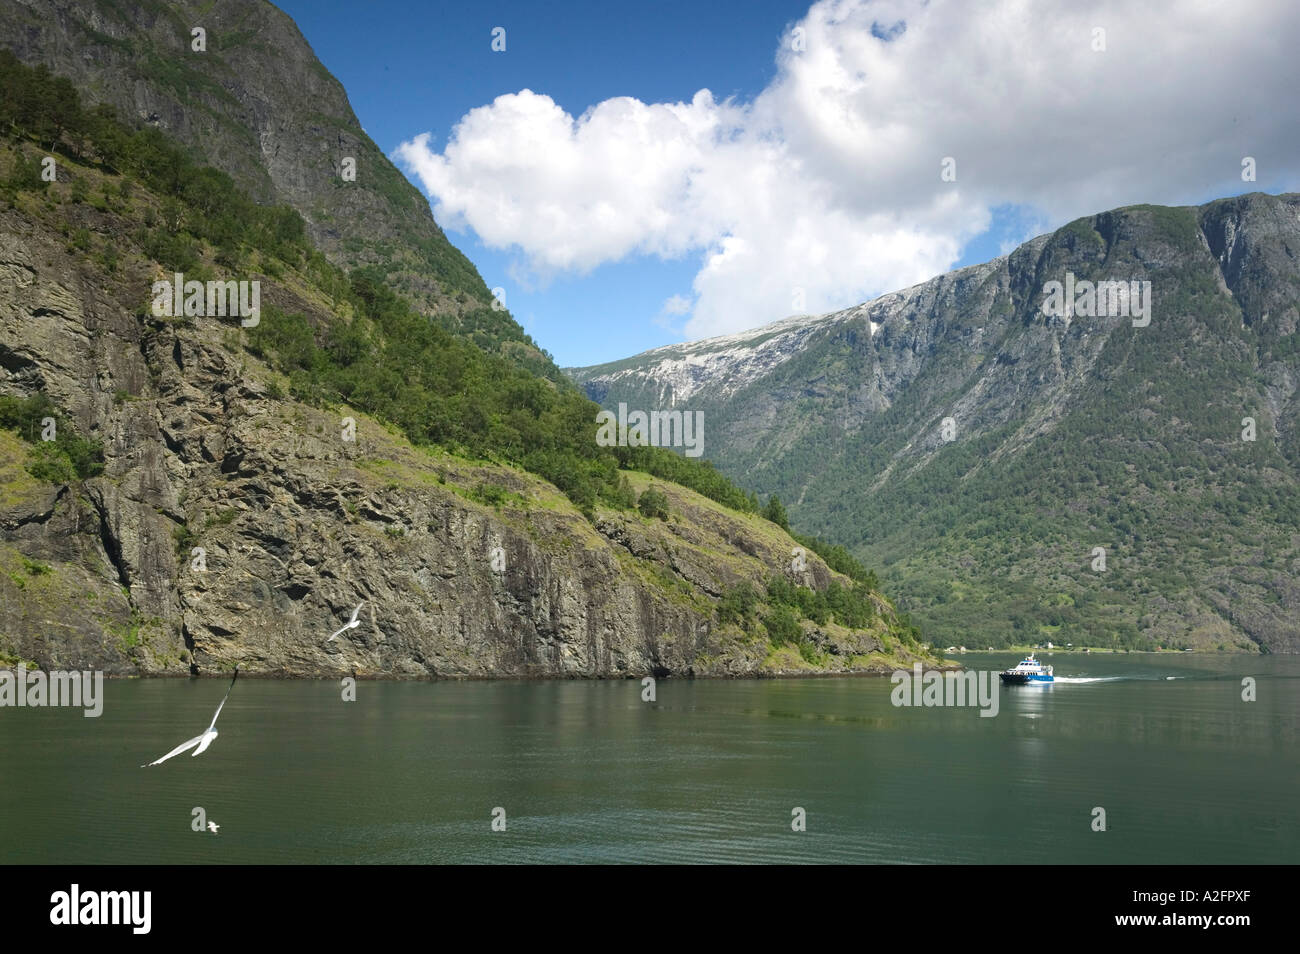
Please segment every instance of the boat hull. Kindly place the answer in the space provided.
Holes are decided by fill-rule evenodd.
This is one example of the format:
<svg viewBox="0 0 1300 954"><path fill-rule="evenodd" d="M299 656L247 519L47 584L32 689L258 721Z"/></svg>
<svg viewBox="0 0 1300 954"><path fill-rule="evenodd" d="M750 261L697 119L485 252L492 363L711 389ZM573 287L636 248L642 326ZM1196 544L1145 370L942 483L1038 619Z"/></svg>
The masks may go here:
<svg viewBox="0 0 1300 954"><path fill-rule="evenodd" d="M1054 680L1052 676L1024 674L1026 673L1003 672L999 674L1003 683L1016 685L1031 684L1051 684Z"/></svg>

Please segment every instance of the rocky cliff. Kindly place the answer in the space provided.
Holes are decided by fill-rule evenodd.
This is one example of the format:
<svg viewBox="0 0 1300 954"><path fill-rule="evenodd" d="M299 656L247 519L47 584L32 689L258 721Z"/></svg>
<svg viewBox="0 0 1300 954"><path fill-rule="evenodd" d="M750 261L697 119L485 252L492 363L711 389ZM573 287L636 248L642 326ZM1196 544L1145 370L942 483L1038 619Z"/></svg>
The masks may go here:
<svg viewBox="0 0 1300 954"><path fill-rule="evenodd" d="M70 78L85 99L110 105L129 124L157 128L184 145L197 161L223 170L258 201L286 203L302 214L313 243L338 265L375 267L390 286L449 328L473 333L478 345L502 351L539 373L558 380L558 369L510 317L489 307L492 299L473 265L450 243L434 221L427 202L363 131L340 84L319 61L291 19L265 0L89 0L0 0L0 44L30 66L43 65L56 75ZM345 159L354 162L355 178L345 179ZM204 50L195 50L195 29L202 29Z"/></svg>
<svg viewBox="0 0 1300 954"><path fill-rule="evenodd" d="M414 314L366 273L349 275L327 262L277 213L264 214L233 189L203 215L208 172L65 101L56 112L68 135L47 140L47 76L0 55L6 91L0 148L0 663L166 675L241 667L263 674L486 677L525 676L743 675L894 668L922 654L913 630L874 588L837 573L771 522L646 473L617 470L615 455L595 446L595 406ZM246 325L243 316L158 310L155 283L170 282L177 261L202 280L259 282L262 313ZM716 476L672 458L645 457L652 466L671 466L717 496ZM250 217L241 241L222 224L231 207ZM803 618L774 602L773 592L811 607ZM589 470L586 482L570 480L562 465ZM359 605L359 625L331 638ZM836 594L832 612L817 606L818 593ZM386 408L386 424L365 408Z"/></svg>
<svg viewBox="0 0 1300 954"><path fill-rule="evenodd" d="M301 675L341 672L411 676L738 674L812 668L715 619L715 600L740 581L760 583L789 564L797 543L762 518L736 513L683 488L655 480L669 498L669 521L602 509L592 523L549 484L517 469L418 448L353 409L319 410L277 397L276 375L239 347L238 329L211 317L184 323L142 319L92 267L15 210L0 213L0 391L20 394L39 389L68 411L78 429L103 439L105 472L84 482L52 485L27 474L21 437L4 430L0 524L0 653L54 668L96 667L112 673L205 671L239 662L246 670ZM829 668L879 666L884 621L872 630L814 629L809 637L833 656ZM799 580L823 588L834 575L811 553ZM331 643L325 640L363 600L362 625ZM506 489L500 500L478 500L483 485ZM345 416L356 420L355 441L344 440ZM652 478L633 474L634 489L644 489Z"/></svg>

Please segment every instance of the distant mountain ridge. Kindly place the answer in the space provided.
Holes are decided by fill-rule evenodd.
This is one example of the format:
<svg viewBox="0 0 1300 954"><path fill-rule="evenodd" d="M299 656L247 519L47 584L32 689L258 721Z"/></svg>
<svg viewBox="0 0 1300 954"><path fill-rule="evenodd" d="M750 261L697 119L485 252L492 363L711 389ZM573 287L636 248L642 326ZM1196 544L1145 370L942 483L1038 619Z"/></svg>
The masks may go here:
<svg viewBox="0 0 1300 954"><path fill-rule="evenodd" d="M759 492L779 494L797 527L845 545L873 567L934 638L949 643L1067 641L1136 647L1300 649L1298 386L1300 382L1300 196L1255 194L1184 208L1136 206L1082 218L988 263L967 267L840 312L779 322L746 333L663 348L610 364L566 370L603 407L672 405L705 412L705 456ZM1153 320L1144 328L1123 316L1044 315L1045 286L1070 274L1080 281L1151 281ZM1108 552L1106 570L1092 570L1095 546Z"/></svg>
<svg viewBox="0 0 1300 954"><path fill-rule="evenodd" d="M565 373L586 388L593 399L600 400L609 386L640 381L649 386L657 403L684 402L701 390L723 395L734 393L762 375L800 349L805 339L823 326L833 316L797 316L773 323L755 331L714 337L686 344L664 346L622 361L585 368L565 368Z"/></svg>

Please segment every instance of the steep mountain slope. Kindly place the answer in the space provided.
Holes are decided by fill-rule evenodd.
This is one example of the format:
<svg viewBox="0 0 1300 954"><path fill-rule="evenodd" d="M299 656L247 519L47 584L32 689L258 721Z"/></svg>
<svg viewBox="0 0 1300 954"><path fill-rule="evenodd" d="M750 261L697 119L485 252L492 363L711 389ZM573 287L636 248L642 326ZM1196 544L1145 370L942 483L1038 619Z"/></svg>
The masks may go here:
<svg viewBox="0 0 1300 954"><path fill-rule="evenodd" d="M109 104L130 124L158 129L185 145L194 159L225 171L258 201L286 203L302 215L313 243L336 265L374 267L379 278L449 328L552 379L561 379L552 362L505 312L491 309L492 298L473 265L449 242L434 221L425 199L398 171L361 128L341 85L320 63L290 18L263 0L0 0L0 44L29 65L43 64L55 75L67 77L89 101ZM204 30L205 51L193 50L195 28ZM355 160L355 181L344 180L344 161Z"/></svg>
<svg viewBox="0 0 1300 954"><path fill-rule="evenodd" d="M605 448L595 444L595 404L431 323L363 268L347 274L313 248L294 210L257 205L222 173L195 165L166 138L81 109L76 93L0 51L0 471L0 664L176 674L240 664L263 673L500 676L716 675L885 669L926 658L913 627L881 596L869 577L829 549L829 564L752 511L747 497L708 468L664 452ZM259 313L215 314L199 289L180 311L159 308L158 282L168 291L178 270L210 295L226 281L259 284ZM332 643L325 638L363 601L363 625Z"/></svg>
<svg viewBox="0 0 1300 954"><path fill-rule="evenodd" d="M1194 208L1130 207L1082 219L988 264L966 268L837 314L780 323L746 334L653 351L622 362L568 372L606 407L685 407L705 413L707 457L757 490L781 496L795 525L843 544L873 567L939 643L1071 642L1097 645L1300 650L1300 437L1297 432L1300 374L1300 196L1251 194ZM1078 281L1150 281L1150 324L1129 315L1044 314L1047 282L1066 282L1068 272Z"/></svg>

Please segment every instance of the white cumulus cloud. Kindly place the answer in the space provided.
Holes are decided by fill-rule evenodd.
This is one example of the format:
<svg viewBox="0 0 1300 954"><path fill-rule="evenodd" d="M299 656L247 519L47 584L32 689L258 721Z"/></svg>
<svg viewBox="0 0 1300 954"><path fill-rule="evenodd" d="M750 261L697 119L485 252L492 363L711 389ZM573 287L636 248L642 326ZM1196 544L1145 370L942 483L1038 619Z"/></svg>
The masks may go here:
<svg viewBox="0 0 1300 954"><path fill-rule="evenodd" d="M674 295L665 301L662 307L662 313L666 315L686 315L691 309L691 300L685 296L679 295Z"/></svg>
<svg viewBox="0 0 1300 954"><path fill-rule="evenodd" d="M799 312L830 311L951 268L966 242L987 228L998 205L1022 205L1048 225L1125 203L1194 201L1207 194L1241 191L1241 159L1255 156L1262 181L1297 181L1300 135L1294 108L1295 70L1287 39L1300 35L1300 4L1271 0L1227 4L1210 0L1043 2L1027 0L821 0L780 40L773 82L750 102L721 101L702 89L689 102L647 103L625 97L606 100L573 117L544 94L522 89L465 114L439 153L424 133L400 145L394 156L422 182L443 225L471 229L490 247L518 250L534 274L579 273L636 255L700 257L690 301L689 338L738 331ZM945 158L955 164L955 182L940 178Z"/></svg>

